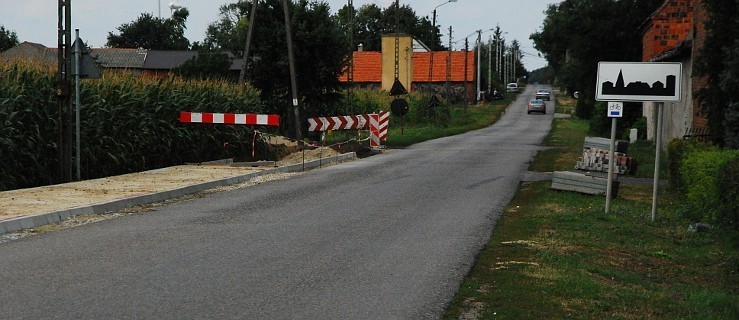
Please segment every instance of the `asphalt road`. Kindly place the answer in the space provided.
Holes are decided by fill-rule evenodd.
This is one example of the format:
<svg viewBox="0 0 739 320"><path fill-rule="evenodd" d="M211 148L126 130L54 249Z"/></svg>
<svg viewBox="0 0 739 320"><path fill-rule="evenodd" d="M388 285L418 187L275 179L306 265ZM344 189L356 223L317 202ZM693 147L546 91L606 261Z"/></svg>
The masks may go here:
<svg viewBox="0 0 739 320"><path fill-rule="evenodd" d="M548 115L526 114L525 104L533 95L534 86L529 86L495 126L465 134L431 141L402 150L392 150L384 154L307 173L287 179L220 193L161 207L157 211L133 215L0 244L0 319L434 319L439 318L489 237L498 218L516 190L528 164L551 125L553 102L548 102Z"/></svg>

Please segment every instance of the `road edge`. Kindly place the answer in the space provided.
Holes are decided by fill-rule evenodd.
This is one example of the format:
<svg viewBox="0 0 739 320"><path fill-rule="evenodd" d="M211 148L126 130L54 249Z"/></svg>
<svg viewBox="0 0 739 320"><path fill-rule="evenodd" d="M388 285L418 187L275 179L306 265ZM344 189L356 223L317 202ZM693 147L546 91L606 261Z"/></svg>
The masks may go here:
<svg viewBox="0 0 739 320"><path fill-rule="evenodd" d="M78 215L91 214L101 214L140 205L150 204L204 191L218 187L236 184L268 174L297 172L323 167L321 166L336 164L355 159L357 158L355 151L344 154L278 167L268 169L243 175L217 180L205 182L175 189L138 196L85 206L35 215L21 217L0 221L0 235L4 234L61 222Z"/></svg>

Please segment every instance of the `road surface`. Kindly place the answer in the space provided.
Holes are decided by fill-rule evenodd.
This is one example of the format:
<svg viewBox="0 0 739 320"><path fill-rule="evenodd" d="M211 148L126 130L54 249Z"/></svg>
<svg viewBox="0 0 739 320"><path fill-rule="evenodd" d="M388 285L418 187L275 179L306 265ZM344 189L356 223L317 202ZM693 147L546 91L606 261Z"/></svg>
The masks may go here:
<svg viewBox="0 0 739 320"><path fill-rule="evenodd" d="M426 142L401 150L393 150L381 155L310 172L287 179L224 192L160 207L153 211L44 234L0 244L0 319L431 319L439 318L489 237L496 220L514 194L527 167L551 125L553 102L548 102L547 115L526 115L526 104L536 89L530 85L496 125L469 133Z"/></svg>

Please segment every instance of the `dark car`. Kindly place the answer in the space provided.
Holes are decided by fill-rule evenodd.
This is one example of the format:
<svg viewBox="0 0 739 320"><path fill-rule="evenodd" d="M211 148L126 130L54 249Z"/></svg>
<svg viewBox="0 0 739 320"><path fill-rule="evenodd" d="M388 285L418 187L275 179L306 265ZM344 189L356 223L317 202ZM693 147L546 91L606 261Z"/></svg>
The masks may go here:
<svg viewBox="0 0 739 320"><path fill-rule="evenodd" d="M546 114L546 105L544 101L540 99L532 99L528 104L527 113L530 114L533 112L541 112L542 114Z"/></svg>
<svg viewBox="0 0 739 320"><path fill-rule="evenodd" d="M551 92L547 89L539 89L536 93L535 98L537 99L549 101L551 100Z"/></svg>

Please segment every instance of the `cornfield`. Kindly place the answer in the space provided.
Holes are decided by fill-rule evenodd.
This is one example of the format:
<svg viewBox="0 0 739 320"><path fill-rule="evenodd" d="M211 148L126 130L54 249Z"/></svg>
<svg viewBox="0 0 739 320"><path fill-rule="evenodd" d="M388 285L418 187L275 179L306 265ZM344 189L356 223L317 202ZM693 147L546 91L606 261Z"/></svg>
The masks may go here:
<svg viewBox="0 0 739 320"><path fill-rule="evenodd" d="M199 162L223 158L243 156L250 149L253 128L241 126L187 124L179 123L179 111L247 113L262 113L265 108L255 92L237 87L225 82L185 81L174 77L156 80L139 77L127 72L104 72L102 80L82 80L80 117L81 133L81 179L90 179L158 168L190 162ZM27 63L0 64L0 191L51 184L57 182L58 168L58 113L54 71L46 67Z"/></svg>

